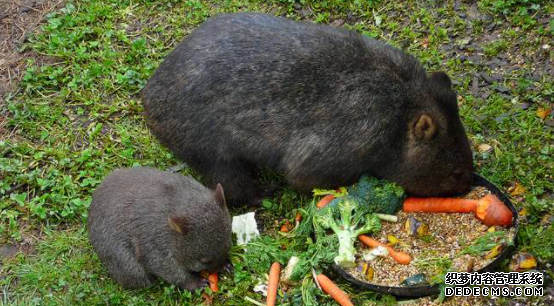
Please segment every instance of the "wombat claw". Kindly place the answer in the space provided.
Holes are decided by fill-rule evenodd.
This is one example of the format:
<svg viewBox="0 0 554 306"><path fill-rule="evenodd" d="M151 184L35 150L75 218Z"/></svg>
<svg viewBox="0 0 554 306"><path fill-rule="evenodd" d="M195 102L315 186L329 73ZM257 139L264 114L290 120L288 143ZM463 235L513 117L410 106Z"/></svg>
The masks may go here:
<svg viewBox="0 0 554 306"><path fill-rule="evenodd" d="M229 261L222 269L222 273L228 274L232 274L234 272L234 268L232 264Z"/></svg>
<svg viewBox="0 0 554 306"><path fill-rule="evenodd" d="M198 279L192 280L186 285L184 287L186 290L193 291L207 287L209 285L209 281L207 279L199 277L196 278Z"/></svg>

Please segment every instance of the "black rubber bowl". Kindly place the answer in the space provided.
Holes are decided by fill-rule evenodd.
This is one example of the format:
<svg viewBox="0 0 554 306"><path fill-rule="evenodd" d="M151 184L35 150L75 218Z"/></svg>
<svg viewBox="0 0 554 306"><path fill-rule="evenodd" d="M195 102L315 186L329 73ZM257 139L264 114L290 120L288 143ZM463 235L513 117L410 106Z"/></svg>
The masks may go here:
<svg viewBox="0 0 554 306"><path fill-rule="evenodd" d="M406 287L392 287L372 284L358 279L337 265L333 265L333 269L342 277L359 288L392 295L399 297L413 298L439 294L440 292L438 285L430 286ZM515 245L518 228L518 215L517 211L506 195L501 192L498 188L480 176L474 174L473 179L473 186L482 186L488 189L510 208L514 216L512 227L515 227L515 231L514 240L512 245L504 249L496 259L486 266L476 272L488 272L494 270L502 261L510 256L515 248Z"/></svg>

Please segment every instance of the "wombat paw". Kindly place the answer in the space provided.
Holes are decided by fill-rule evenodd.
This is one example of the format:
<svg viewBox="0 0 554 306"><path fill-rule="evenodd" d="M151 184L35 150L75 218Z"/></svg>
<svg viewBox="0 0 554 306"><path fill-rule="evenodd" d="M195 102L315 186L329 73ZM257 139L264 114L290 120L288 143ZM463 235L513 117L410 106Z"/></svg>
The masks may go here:
<svg viewBox="0 0 554 306"><path fill-rule="evenodd" d="M232 274L234 272L234 268L232 264L229 262L228 262L223 266L222 271L222 272L228 274Z"/></svg>
<svg viewBox="0 0 554 306"><path fill-rule="evenodd" d="M184 287L186 290L193 291L195 290L204 288L208 286L209 282L207 279L202 278L198 277L198 278L191 281L186 285Z"/></svg>

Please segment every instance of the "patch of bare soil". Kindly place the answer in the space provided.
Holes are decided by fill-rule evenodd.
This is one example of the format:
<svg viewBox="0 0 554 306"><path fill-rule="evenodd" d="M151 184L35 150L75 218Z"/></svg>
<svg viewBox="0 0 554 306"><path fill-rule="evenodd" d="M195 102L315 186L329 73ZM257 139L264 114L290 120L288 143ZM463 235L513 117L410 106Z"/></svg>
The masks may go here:
<svg viewBox="0 0 554 306"><path fill-rule="evenodd" d="M42 23L46 14L60 7L64 0L0 0L0 136L8 134L4 127L5 127L6 116L4 108L5 97L9 93L15 90L25 70L26 62L27 58L35 58L38 63L42 63L43 59L36 54L30 51L19 52L19 50L29 34L36 30L38 26Z"/></svg>

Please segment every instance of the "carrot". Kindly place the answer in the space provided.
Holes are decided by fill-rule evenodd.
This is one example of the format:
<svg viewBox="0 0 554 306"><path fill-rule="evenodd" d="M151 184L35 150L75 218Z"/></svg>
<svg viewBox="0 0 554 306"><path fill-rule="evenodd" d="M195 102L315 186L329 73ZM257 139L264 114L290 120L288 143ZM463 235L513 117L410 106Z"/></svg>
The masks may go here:
<svg viewBox="0 0 554 306"><path fill-rule="evenodd" d="M302 215L301 215L300 211L297 211L297 213L295 217L295 227L298 227L302 219Z"/></svg>
<svg viewBox="0 0 554 306"><path fill-rule="evenodd" d="M276 302L277 292L279 281L280 274L281 270L281 266L280 263L276 262L274 263L273 263L270 269L269 276L268 286L267 291L267 300L266 305L269 306L274 306Z"/></svg>
<svg viewBox="0 0 554 306"><path fill-rule="evenodd" d="M474 213L477 219L487 226L511 226L513 215L509 208L493 194L489 194L477 200L454 198L417 198L409 197L404 201L403 208L403 212L423 212L446 213Z"/></svg>
<svg viewBox="0 0 554 306"><path fill-rule="evenodd" d="M217 273L208 273L210 272L203 270L200 274L201 277L206 279L209 281L209 285L212 292L217 292L219 291L218 284L218 277Z"/></svg>
<svg viewBox="0 0 554 306"><path fill-rule="evenodd" d="M329 195L324 196L321 200L317 202L316 206L317 208L321 208L329 204L335 197L333 195L329 194Z"/></svg>
<svg viewBox="0 0 554 306"><path fill-rule="evenodd" d="M326 276L322 274L317 274L317 280L322 290L334 299L339 305L344 306L354 306L350 299L348 295L343 291L333 282Z"/></svg>
<svg viewBox="0 0 554 306"><path fill-rule="evenodd" d="M400 264L404 265L408 265L411 261L412 259L410 255L406 253L402 252L398 252L396 251L391 247L367 236L365 235L361 235L357 237L361 242L368 246L373 248L378 246L382 246L387 248L391 257Z"/></svg>
<svg viewBox="0 0 554 306"><path fill-rule="evenodd" d="M293 228L293 227L291 223L287 220L286 220L284 224L281 226L280 231L281 232L285 232L283 233L290 232Z"/></svg>
<svg viewBox="0 0 554 306"><path fill-rule="evenodd" d="M409 197L404 201L403 206L403 212L425 212L448 213L470 213L475 211L476 207L476 201L469 199L443 198L419 198Z"/></svg>
<svg viewBox="0 0 554 306"><path fill-rule="evenodd" d="M208 279L210 287L210 288L212 291L213 292L217 292L219 291L218 284L218 274L216 273L211 273L210 275L209 273Z"/></svg>

